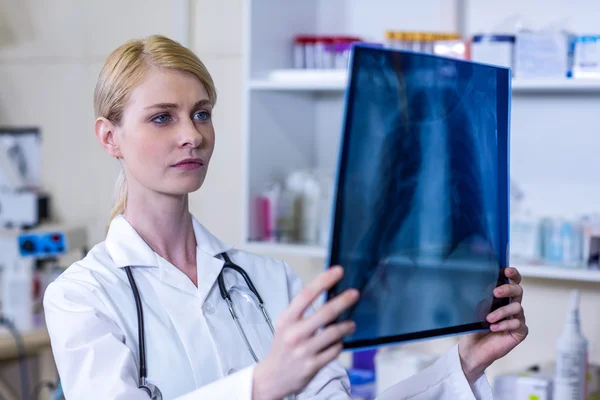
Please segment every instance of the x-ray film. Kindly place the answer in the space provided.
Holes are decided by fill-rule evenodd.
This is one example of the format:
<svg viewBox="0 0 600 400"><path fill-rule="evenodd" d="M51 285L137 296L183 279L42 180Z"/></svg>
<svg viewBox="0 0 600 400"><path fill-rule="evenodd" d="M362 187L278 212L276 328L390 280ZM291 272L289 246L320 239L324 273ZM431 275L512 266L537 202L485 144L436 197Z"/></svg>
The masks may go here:
<svg viewBox="0 0 600 400"><path fill-rule="evenodd" d="M488 329L485 316L508 301L493 297L493 289L506 281L503 270L507 264L509 211L509 129L511 90L510 69L437 56L364 45L353 48L335 195L329 265L343 265L345 276L327 295L332 298L349 288L358 288L362 296L357 304L342 315L339 320L353 320L358 325L355 333L345 338L345 348L361 348Z"/></svg>

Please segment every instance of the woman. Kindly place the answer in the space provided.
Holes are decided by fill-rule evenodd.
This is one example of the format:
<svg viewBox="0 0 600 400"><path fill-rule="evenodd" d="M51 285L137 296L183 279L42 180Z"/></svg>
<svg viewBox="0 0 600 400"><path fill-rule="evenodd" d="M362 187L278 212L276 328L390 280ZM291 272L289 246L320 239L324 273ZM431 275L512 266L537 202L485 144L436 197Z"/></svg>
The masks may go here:
<svg viewBox="0 0 600 400"><path fill-rule="evenodd" d="M48 287L44 300L46 317L56 363L67 399L147 399L156 385L165 399L280 399L296 393L298 399L349 399L349 382L344 370L335 361L342 349L341 338L354 330L352 322L328 324L357 301L358 293L351 289L314 311L308 310L315 299L339 280L343 273L341 266L325 271L305 288L289 266L283 262L238 250L214 237L188 212L188 194L201 188L216 141L211 116L216 100L214 84L207 70L192 52L163 36L155 36L125 43L108 57L99 77L95 92L96 136L104 150L122 165L117 198L105 241L95 246L82 261L76 262ZM522 292L519 273L510 267L505 273L513 282L495 290L498 297L512 297L514 302L488 316L493 332L469 335L426 371L389 389L381 398L455 399L492 398L483 370L523 341L528 333L520 303ZM275 326L273 338L267 322L245 310L236 324L216 282L226 257L244 268L257 289ZM226 289L237 299L253 298L240 274L228 273ZM141 332L146 346L141 348L137 333ZM138 326L138 314L141 310L144 327ZM141 300L138 308L133 294L135 290Z"/></svg>

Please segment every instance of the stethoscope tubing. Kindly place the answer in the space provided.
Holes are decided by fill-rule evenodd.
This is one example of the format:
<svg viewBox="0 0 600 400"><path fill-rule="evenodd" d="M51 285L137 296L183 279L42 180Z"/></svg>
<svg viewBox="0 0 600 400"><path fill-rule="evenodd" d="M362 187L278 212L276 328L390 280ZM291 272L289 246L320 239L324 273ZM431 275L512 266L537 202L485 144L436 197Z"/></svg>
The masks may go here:
<svg viewBox="0 0 600 400"><path fill-rule="evenodd" d="M138 319L138 335L139 357L139 385L146 385L147 373L145 348L145 332L143 310L139 291L131 270L130 266L126 266L125 269L135 300Z"/></svg>
<svg viewBox="0 0 600 400"><path fill-rule="evenodd" d="M225 252L221 254L225 262L222 269L219 274L217 280L221 296L226 302L233 319L239 332L243 339L246 346L255 362L259 363L259 360L242 328L235 310L230 296L226 289L224 281L223 272L227 267L237 272L242 276L251 292L256 296L262 313L270 329L272 334L274 334L274 328L271 320L267 312L262 298L245 270L233 262ZM139 386L148 390L147 375L145 332L143 309L140 294L130 266L125 266L125 271L130 284L136 305L138 324L139 369ZM160 393L159 388L155 389Z"/></svg>

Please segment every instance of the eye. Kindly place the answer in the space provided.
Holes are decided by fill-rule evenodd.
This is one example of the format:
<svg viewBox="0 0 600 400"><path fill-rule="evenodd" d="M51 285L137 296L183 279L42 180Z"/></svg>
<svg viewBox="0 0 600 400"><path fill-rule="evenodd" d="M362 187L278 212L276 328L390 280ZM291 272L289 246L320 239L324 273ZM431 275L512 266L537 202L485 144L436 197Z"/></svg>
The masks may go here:
<svg viewBox="0 0 600 400"><path fill-rule="evenodd" d="M160 114L152 119L152 122L162 125L166 124L170 119L170 115L168 114Z"/></svg>
<svg viewBox="0 0 600 400"><path fill-rule="evenodd" d="M194 119L200 120L205 121L203 120L208 120L210 117L210 113L205 111L199 111L194 114Z"/></svg>

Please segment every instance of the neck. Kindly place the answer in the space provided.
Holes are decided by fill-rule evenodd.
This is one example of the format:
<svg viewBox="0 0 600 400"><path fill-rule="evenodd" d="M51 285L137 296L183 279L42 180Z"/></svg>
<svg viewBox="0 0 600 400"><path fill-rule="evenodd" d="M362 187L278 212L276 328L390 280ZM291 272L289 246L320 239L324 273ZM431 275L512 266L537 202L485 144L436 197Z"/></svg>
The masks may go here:
<svg viewBox="0 0 600 400"><path fill-rule="evenodd" d="M196 255L196 240L193 228L192 218L188 206L188 195L171 196L154 193L140 193L129 186L127 203L124 216L146 243L159 255L170 262L189 276L195 277Z"/></svg>

